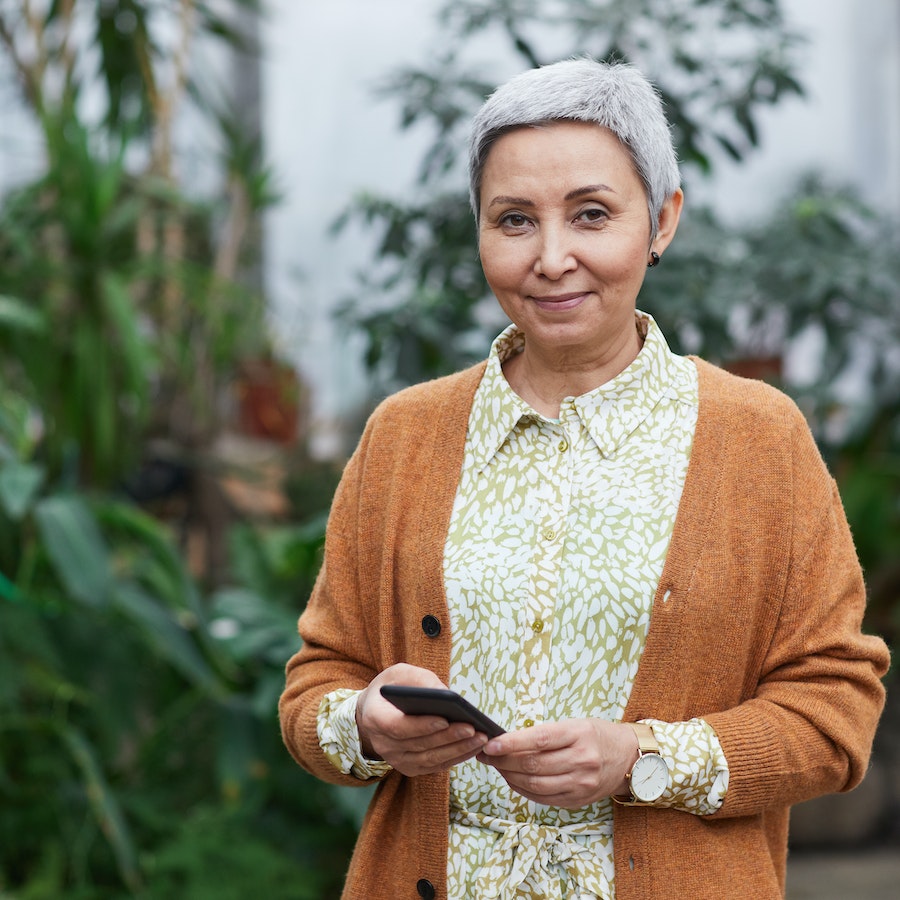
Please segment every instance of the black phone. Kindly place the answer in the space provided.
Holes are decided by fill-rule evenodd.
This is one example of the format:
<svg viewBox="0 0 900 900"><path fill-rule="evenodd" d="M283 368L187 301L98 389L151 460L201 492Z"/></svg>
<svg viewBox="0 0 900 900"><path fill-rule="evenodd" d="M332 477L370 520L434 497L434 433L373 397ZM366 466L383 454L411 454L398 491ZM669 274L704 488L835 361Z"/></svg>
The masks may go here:
<svg viewBox="0 0 900 900"><path fill-rule="evenodd" d="M420 687L390 684L382 686L380 690L382 695L395 706L408 715L430 715L439 716L451 722L465 722L471 724L478 731L492 738L505 733L504 729L455 691L449 689Z"/></svg>

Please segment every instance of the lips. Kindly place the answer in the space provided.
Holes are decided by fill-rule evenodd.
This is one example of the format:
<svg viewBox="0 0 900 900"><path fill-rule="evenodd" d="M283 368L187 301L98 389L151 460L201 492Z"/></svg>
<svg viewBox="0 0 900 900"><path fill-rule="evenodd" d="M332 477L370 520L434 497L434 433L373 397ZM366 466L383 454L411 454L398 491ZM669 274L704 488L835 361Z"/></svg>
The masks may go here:
<svg viewBox="0 0 900 900"><path fill-rule="evenodd" d="M566 311L578 307L587 297L589 292L570 292L564 294L540 296L532 295L528 298L533 302L542 310L560 312Z"/></svg>

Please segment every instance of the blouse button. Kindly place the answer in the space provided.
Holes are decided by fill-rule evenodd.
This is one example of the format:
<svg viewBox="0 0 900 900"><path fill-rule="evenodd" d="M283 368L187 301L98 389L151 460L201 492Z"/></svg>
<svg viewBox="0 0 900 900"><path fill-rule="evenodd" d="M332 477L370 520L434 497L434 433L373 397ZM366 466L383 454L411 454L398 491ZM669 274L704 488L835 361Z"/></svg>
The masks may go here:
<svg viewBox="0 0 900 900"><path fill-rule="evenodd" d="M531 626L532 630L535 634L539 634L543 631L544 627L544 620L538 619L533 622Z"/></svg>
<svg viewBox="0 0 900 900"><path fill-rule="evenodd" d="M436 638L441 633L441 625L438 619L432 615L426 615L422 620L422 627L424 634L430 638Z"/></svg>
<svg viewBox="0 0 900 900"><path fill-rule="evenodd" d="M547 541L553 541L556 536L556 532L552 529L548 529L544 531L544 539Z"/></svg>
<svg viewBox="0 0 900 900"><path fill-rule="evenodd" d="M534 726L534 720L530 718L527 719L523 721L523 727L529 728Z"/></svg>
<svg viewBox="0 0 900 900"><path fill-rule="evenodd" d="M528 821L526 814L518 813L515 817L516 822L520 823L524 823Z"/></svg>
<svg viewBox="0 0 900 900"><path fill-rule="evenodd" d="M569 447L567 440L563 439L558 443L558 448L561 453L565 453Z"/></svg>

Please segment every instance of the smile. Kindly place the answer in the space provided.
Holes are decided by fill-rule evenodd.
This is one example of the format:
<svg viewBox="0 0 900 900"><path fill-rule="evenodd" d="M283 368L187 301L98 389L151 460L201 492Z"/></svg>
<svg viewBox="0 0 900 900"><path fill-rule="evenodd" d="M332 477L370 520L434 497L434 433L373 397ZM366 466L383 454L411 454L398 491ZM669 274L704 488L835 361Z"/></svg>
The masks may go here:
<svg viewBox="0 0 900 900"><path fill-rule="evenodd" d="M558 295L546 296L538 296L532 295L528 298L532 301L541 309L549 311L560 312L576 308L589 296L589 292L573 292Z"/></svg>

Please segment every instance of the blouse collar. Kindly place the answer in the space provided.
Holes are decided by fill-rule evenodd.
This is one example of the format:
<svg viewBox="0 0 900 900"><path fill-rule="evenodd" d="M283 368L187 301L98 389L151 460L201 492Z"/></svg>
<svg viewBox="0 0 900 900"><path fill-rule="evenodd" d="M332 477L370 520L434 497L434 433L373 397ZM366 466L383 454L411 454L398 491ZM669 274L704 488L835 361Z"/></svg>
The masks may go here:
<svg viewBox="0 0 900 900"><path fill-rule="evenodd" d="M636 323L644 338L644 344L634 361L615 378L583 395L565 398L561 406L560 421L575 415L579 418L603 456L612 456L651 413L665 395L689 400L690 380L684 369L685 359L671 352L658 326L649 314L637 311ZM476 393L470 419L466 450L479 472L486 467L521 420L553 422L536 411L513 391L502 372L502 364L525 347L525 336L511 324L493 342L484 377Z"/></svg>

